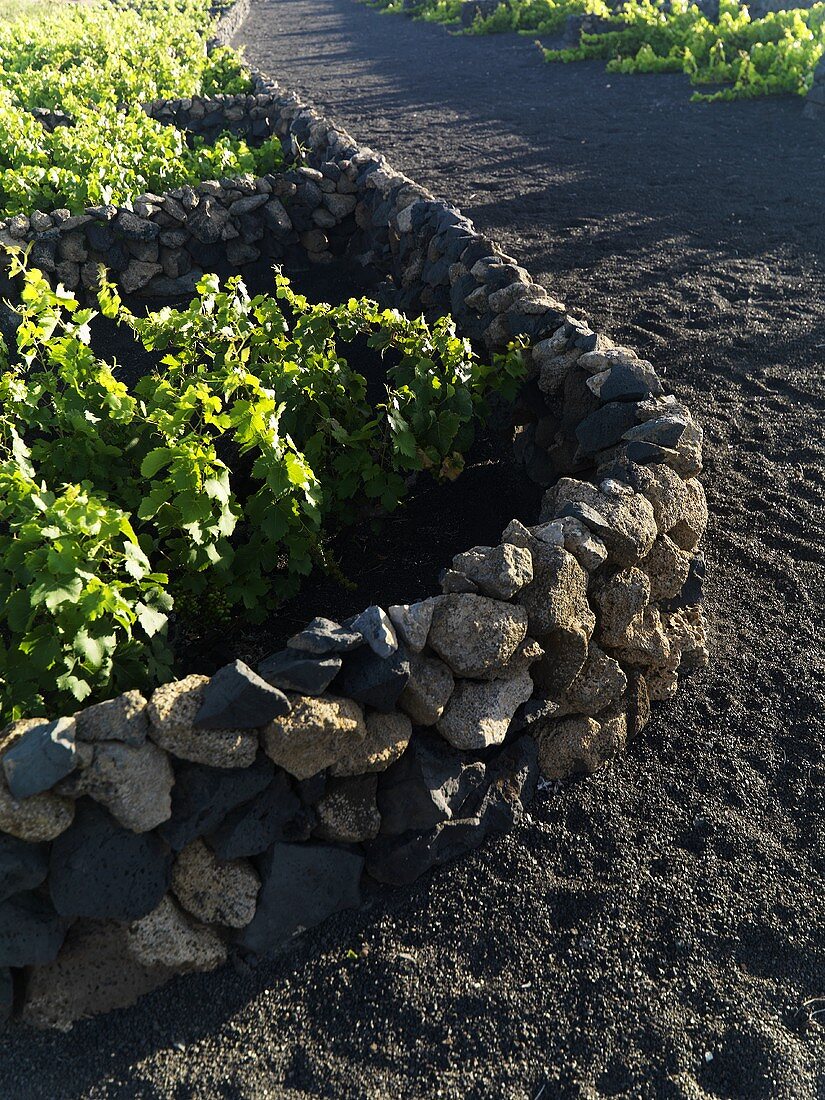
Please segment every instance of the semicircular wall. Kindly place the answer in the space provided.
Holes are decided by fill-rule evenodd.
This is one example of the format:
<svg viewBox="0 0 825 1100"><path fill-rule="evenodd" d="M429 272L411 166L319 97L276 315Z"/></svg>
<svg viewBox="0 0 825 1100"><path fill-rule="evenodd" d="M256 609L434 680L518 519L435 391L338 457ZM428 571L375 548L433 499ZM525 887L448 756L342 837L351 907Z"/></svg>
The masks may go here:
<svg viewBox="0 0 825 1100"><path fill-rule="evenodd" d="M358 905L366 877L400 885L513 826L538 785L592 770L624 748L648 721L651 702L671 697L682 673L708 661L701 602L706 504L700 480L702 433L686 407L669 394L655 366L589 328L459 214L272 82L256 74L253 95L147 104L153 116L205 135L230 125L253 140L276 134L297 161L284 173L256 179L214 181L72 216L65 210L0 222L0 242L32 245L32 262L69 288L94 288L98 263L105 263L126 292L157 296L186 294L203 270L301 256L321 265L340 255L371 266L389 281L400 309L454 317L458 331L492 354L522 336L529 350L530 372L513 410L516 461L545 491L539 517L513 517L495 546L471 547L445 564L440 591L412 604L370 608L342 625L318 617L254 670L236 660L212 677L194 676L158 687L148 700L135 690L68 716L15 721L0 737L0 1006L39 1026L68 1026L77 1018L123 1005L181 972L218 967L232 948L263 953L338 910ZM240 3L227 14L235 23L245 13Z"/></svg>

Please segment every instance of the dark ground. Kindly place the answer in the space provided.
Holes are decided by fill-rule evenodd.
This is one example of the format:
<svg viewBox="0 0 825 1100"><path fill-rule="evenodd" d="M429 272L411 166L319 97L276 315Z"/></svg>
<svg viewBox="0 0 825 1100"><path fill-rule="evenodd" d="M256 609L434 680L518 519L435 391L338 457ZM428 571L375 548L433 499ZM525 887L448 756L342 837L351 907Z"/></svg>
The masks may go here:
<svg viewBox="0 0 825 1100"><path fill-rule="evenodd" d="M182 979L127 1011L80 1025L68 1036L13 1032L0 1045L0 1096L14 1098L387 1098L741 1098L745 1100L817 1100L825 1095L825 993L825 838L823 834L823 493L825 486L824 131L801 117L801 101L788 99L710 106L691 105L681 76L607 76L601 63L546 66L529 41L515 36L454 39L442 29L376 13L347 0L260 0L243 34L251 60L318 103L399 167L455 203L570 303L588 308L596 325L655 359L704 424L711 523L706 542L713 664L682 687L624 759L534 805L532 824L484 851L299 939L291 953L253 970Z"/></svg>

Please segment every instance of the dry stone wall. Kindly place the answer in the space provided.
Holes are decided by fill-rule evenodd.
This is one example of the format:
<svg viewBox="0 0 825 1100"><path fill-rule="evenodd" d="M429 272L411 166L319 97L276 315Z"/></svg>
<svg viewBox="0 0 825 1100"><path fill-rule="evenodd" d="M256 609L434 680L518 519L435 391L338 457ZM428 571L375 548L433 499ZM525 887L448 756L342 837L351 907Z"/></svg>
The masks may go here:
<svg viewBox="0 0 825 1100"><path fill-rule="evenodd" d="M540 517L513 518L495 546L474 546L445 564L439 593L410 605L372 606L344 623L316 618L254 669L236 660L210 678L196 675L158 687L148 699L135 690L65 717L35 717L12 723L0 735L0 1009L35 1025L65 1027L78 1018L126 1004L180 972L216 968L231 951L265 953L336 912L358 905L367 880L401 885L514 826L538 785L591 771L623 749L648 721L651 702L671 697L681 674L708 660L701 604L706 503L701 484L701 430L650 363L592 330L483 236L458 211L430 195L332 124L260 76L237 121L265 122L304 162L265 179L216 181L73 217L64 211L10 219L2 228L5 240L32 243L33 261L68 286L94 286L97 262L107 263L126 291L178 295L219 259L239 268L262 255L284 259L292 248L323 264L338 253L384 274L403 309L454 314L459 330L491 352L523 336L531 369L514 411L516 459L545 492ZM176 101L168 117L185 125L196 101Z"/></svg>

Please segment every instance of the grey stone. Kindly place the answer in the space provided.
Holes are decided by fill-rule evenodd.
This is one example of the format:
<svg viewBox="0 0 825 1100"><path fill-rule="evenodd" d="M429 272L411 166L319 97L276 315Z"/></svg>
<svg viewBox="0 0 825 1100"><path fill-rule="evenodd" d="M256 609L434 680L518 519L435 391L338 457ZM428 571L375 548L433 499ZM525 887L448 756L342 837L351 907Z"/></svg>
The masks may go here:
<svg viewBox="0 0 825 1100"><path fill-rule="evenodd" d="M153 241L157 238L160 232L160 226L146 219L142 218L127 210L121 210L114 221L120 235L126 239L132 241L146 242Z"/></svg>
<svg viewBox="0 0 825 1100"><path fill-rule="evenodd" d="M162 967L174 973L213 970L227 960L227 948L214 930L198 924L185 915L168 894L154 911L129 925L129 953L139 964L149 968Z"/></svg>
<svg viewBox="0 0 825 1100"><path fill-rule="evenodd" d="M224 229L230 220L230 213L212 196L206 195L189 213L186 219L186 227L195 238L205 244L213 244L221 240Z"/></svg>
<svg viewBox="0 0 825 1100"><path fill-rule="evenodd" d="M387 613L379 605L371 605L358 615L346 621L343 625L346 629L354 631L361 635L376 655L382 658L390 657L398 647L398 643L394 627Z"/></svg>
<svg viewBox="0 0 825 1100"><path fill-rule="evenodd" d="M237 929L247 926L254 916L260 881L252 865L245 860L220 861L202 840L197 840L178 854L172 873L172 889L181 906L195 918L207 924L217 924Z"/></svg>
<svg viewBox="0 0 825 1100"><path fill-rule="evenodd" d="M272 764L261 752L251 767L243 769L218 769L190 763L179 763L175 770L176 781L172 793L172 817L159 828L159 833L175 850L179 850L201 836L214 833L231 812L254 799L272 783L276 773Z"/></svg>
<svg viewBox="0 0 825 1100"><path fill-rule="evenodd" d="M494 680L484 683L467 680L460 680L436 725L438 731L453 747L464 751L485 749L503 741L516 710L529 699L533 691L533 681L526 671L511 678Z"/></svg>
<svg viewBox="0 0 825 1100"><path fill-rule="evenodd" d="M259 953L274 949L299 930L315 926L333 913L358 906L360 902L360 882L364 862L363 857L342 849L320 844L293 845L277 843L258 861L262 884L255 917L238 938L242 945Z"/></svg>
<svg viewBox="0 0 825 1100"><path fill-rule="evenodd" d="M488 765L487 774L465 800L461 812L462 816L443 820L430 831L389 835L383 833L367 848L367 869L369 874L379 881L400 885L410 883L428 870L479 847L488 835L507 832L521 817L523 808L533 797L538 773L536 745L532 737L526 734L508 746Z"/></svg>
<svg viewBox="0 0 825 1100"><path fill-rule="evenodd" d="M454 569L444 569L439 576L439 580L443 594L464 593L478 593L479 589L477 584L464 573Z"/></svg>
<svg viewBox="0 0 825 1100"><path fill-rule="evenodd" d="M49 861L48 845L44 844L30 844L9 835L0 833L0 901L4 901L12 895L37 888L45 879L48 871Z"/></svg>
<svg viewBox="0 0 825 1100"><path fill-rule="evenodd" d="M648 362L640 360L633 361L621 360L606 370L590 376L587 381L588 388L604 402L620 401L639 401L652 396L659 396L664 393L664 389L656 373Z"/></svg>
<svg viewBox="0 0 825 1100"><path fill-rule="evenodd" d="M16 799L24 799L48 790L74 770L78 763L75 741L75 722L73 718L61 718L54 721L36 725L26 731L3 752L2 764L9 790Z"/></svg>
<svg viewBox="0 0 825 1100"><path fill-rule="evenodd" d="M492 547L476 547L453 558L452 567L468 576L483 594L496 599L509 600L521 589L533 580L533 564L529 549L507 543Z"/></svg>
<svg viewBox="0 0 825 1100"><path fill-rule="evenodd" d="M7 787L4 775L0 774L0 830L20 839L32 842L50 841L69 827L74 817L75 805L70 799L61 797L51 792L46 792L21 800L16 800Z"/></svg>
<svg viewBox="0 0 825 1100"><path fill-rule="evenodd" d="M53 905L62 916L111 918L117 920L134 920L152 911L159 903L169 884L171 864L171 854L166 844L156 833L135 834L119 826L107 812L93 802L85 799L78 803L75 820L71 827L53 843L50 862L49 887Z"/></svg>
<svg viewBox="0 0 825 1100"><path fill-rule="evenodd" d="M467 677L484 677L504 667L527 634L527 612L521 607L473 594L452 594L437 598L429 634L429 644L457 675Z"/></svg>
<svg viewBox="0 0 825 1100"><path fill-rule="evenodd" d="M162 274L163 270L162 266L156 262L147 262L139 260L132 260L121 274L118 281L123 291L127 294L132 294L143 288L152 280L154 276Z"/></svg>
<svg viewBox="0 0 825 1100"><path fill-rule="evenodd" d="M148 705L150 724L150 737L162 748L176 757L216 768L247 767L254 761L259 747L257 733L244 729L204 729L195 727L195 721L201 709L209 679L203 676L191 675L181 680L168 683L156 688Z"/></svg>
<svg viewBox="0 0 825 1100"><path fill-rule="evenodd" d="M409 659L405 649L399 645L389 657L382 658L370 647L364 646L345 656L341 671L336 679L336 690L363 705L368 705L381 712L389 712L393 709L409 678Z"/></svg>
<svg viewBox="0 0 825 1100"><path fill-rule="evenodd" d="M618 402L610 402L591 413L580 422L575 431L576 438L582 451L587 454L593 454L618 443L629 429L637 425L637 407L636 403Z"/></svg>
<svg viewBox="0 0 825 1100"><path fill-rule="evenodd" d="M146 708L146 700L138 690L132 690L110 700L85 708L75 714L77 740L86 742L117 741L138 747L145 742L149 726Z"/></svg>
<svg viewBox="0 0 825 1100"><path fill-rule="evenodd" d="M304 630L290 638L287 644L289 648L311 653L323 655L348 651L364 644L364 638L356 631L347 629L332 621L318 616Z"/></svg>
<svg viewBox="0 0 825 1100"><path fill-rule="evenodd" d="M135 746L117 742L100 742L95 746L92 764L78 772L71 792L61 788L61 793L86 794L106 808L121 825L136 833L148 832L171 817L171 792L174 781L174 774L169 759L162 750L150 742Z"/></svg>
<svg viewBox="0 0 825 1100"><path fill-rule="evenodd" d="M647 554L655 541L657 530L653 508L646 498L629 487L616 482L603 481L598 488L588 483L569 478L562 478L543 498L541 520L549 520L569 515L579 520L603 541L611 557L621 565L632 565Z"/></svg>
<svg viewBox="0 0 825 1100"><path fill-rule="evenodd" d="M164 968L142 966L129 953L129 925L104 920L80 920L72 926L57 959L48 965L35 967L30 973L22 1016L24 1022L39 1027L69 1028L73 1022L87 1016L127 1006L141 996L167 981L172 972Z"/></svg>
<svg viewBox="0 0 825 1100"><path fill-rule="evenodd" d="M284 771L277 771L274 780L265 790L227 815L217 829L205 839L220 860L227 860L260 855L275 841L298 842L309 838L314 818L294 791Z"/></svg>
<svg viewBox="0 0 825 1100"><path fill-rule="evenodd" d="M414 654L410 660L410 678L399 699L399 705L409 716L417 726L433 726L441 716L455 686L453 674L446 664L432 655Z"/></svg>
<svg viewBox="0 0 825 1100"><path fill-rule="evenodd" d="M396 629L397 634L411 652L418 653L424 648L431 623L435 602L431 597L422 601L407 605L393 605L388 608L388 614Z"/></svg>
<svg viewBox="0 0 825 1100"><path fill-rule="evenodd" d="M264 680L242 661L236 660L222 668L210 679L203 692L203 700L194 720L194 726L198 729L253 729L262 727L275 718L288 714L290 707L289 701L283 693Z"/></svg>
<svg viewBox="0 0 825 1100"><path fill-rule="evenodd" d="M306 695L321 695L328 687L341 668L342 660L340 656L333 655L323 656L314 656L304 651L287 648L264 659L258 666L258 673L269 683L280 689Z"/></svg>
<svg viewBox="0 0 825 1100"><path fill-rule="evenodd" d="M31 965L41 965L51 962L57 955L65 936L67 925L47 900L34 893L18 894L0 903L0 967L19 967Z"/></svg>

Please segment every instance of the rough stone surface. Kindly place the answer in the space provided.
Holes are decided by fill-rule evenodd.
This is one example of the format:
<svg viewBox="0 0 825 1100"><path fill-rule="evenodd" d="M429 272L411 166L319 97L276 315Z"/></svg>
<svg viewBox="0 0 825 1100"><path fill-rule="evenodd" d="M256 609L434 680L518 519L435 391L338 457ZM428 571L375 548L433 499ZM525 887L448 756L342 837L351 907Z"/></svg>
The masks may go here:
<svg viewBox="0 0 825 1100"><path fill-rule="evenodd" d="M148 730L147 702L138 690L132 690L113 699L88 707L75 714L77 740L86 742L109 741L118 741L137 746L145 742Z"/></svg>
<svg viewBox="0 0 825 1100"><path fill-rule="evenodd" d="M364 646L345 656L341 671L335 681L336 690L359 703L383 712L392 711L409 678L409 658L405 648L396 644L396 648L389 656L381 657L372 646Z"/></svg>
<svg viewBox="0 0 825 1100"><path fill-rule="evenodd" d="M455 686L455 682L452 672L444 662L431 655L415 654L410 661L410 678L399 699L399 705L417 726L433 726L441 716Z"/></svg>
<svg viewBox="0 0 825 1100"><path fill-rule="evenodd" d="M366 714L366 736L362 742L356 742L347 747L346 753L337 759L329 769L331 776L351 776L384 771L405 752L412 734L412 722L406 714L393 712L385 713L372 711Z"/></svg>
<svg viewBox="0 0 825 1100"><path fill-rule="evenodd" d="M34 889L42 884L48 872L49 861L48 846L44 844L30 844L11 836L0 833L0 902L15 894Z"/></svg>
<svg viewBox="0 0 825 1100"><path fill-rule="evenodd" d="M79 801L74 824L53 843L49 871L49 891L56 909L62 916L108 918L124 921L138 919L156 907L168 887L171 862L171 855L167 846L156 833L135 834L120 827L107 812L89 799Z"/></svg>
<svg viewBox="0 0 825 1100"><path fill-rule="evenodd" d="M615 729L602 727L601 723L590 717L583 716L565 718L550 724L538 734L539 748L539 765L541 773L546 779L563 779L578 773L591 773L616 754L619 748Z"/></svg>
<svg viewBox="0 0 825 1100"><path fill-rule="evenodd" d="M4 777L0 775L0 830L20 839L32 842L50 841L61 834L71 825L75 811L74 802L49 792L32 796L23 800L15 799L8 789Z"/></svg>
<svg viewBox="0 0 825 1100"><path fill-rule="evenodd" d="M364 640L361 634L322 617L317 617L302 631L290 638L287 644L289 648L322 655L349 651L362 645Z"/></svg>
<svg viewBox="0 0 825 1100"><path fill-rule="evenodd" d="M239 936L239 943L257 952L266 952L278 946L300 929L313 927L333 913L358 906L360 902L360 882L364 861L362 857L351 852L320 844L291 845L278 843L274 845L259 862L262 884L257 911L253 920Z"/></svg>
<svg viewBox="0 0 825 1100"><path fill-rule="evenodd" d="M483 594L499 600L508 600L533 579L533 568L532 557L528 549L503 542L495 547L476 547L453 558L453 568L469 577Z"/></svg>
<svg viewBox="0 0 825 1100"><path fill-rule="evenodd" d="M67 922L61 918L50 903L38 894L27 892L18 894L0 903L0 967L20 967L30 965L42 965L51 961L56 957L65 936Z"/></svg>
<svg viewBox="0 0 825 1100"><path fill-rule="evenodd" d="M77 782L70 776L74 796L86 794L106 808L121 825L136 833L148 832L170 818L172 805L171 794L174 781L174 774L168 756L151 741L135 746L120 742L97 742L91 764L77 774Z"/></svg>
<svg viewBox="0 0 825 1100"><path fill-rule="evenodd" d="M653 507L645 497L620 483L604 481L598 488L588 483L569 478L562 478L545 496L542 506L541 520L550 520L570 515L577 519L601 539L611 556L619 565L632 565L648 553L656 537L657 529Z"/></svg>
<svg viewBox="0 0 825 1100"><path fill-rule="evenodd" d="M69 1028L72 1023L85 1017L130 1005L139 997L165 983L171 975L165 968L148 968L136 962L129 954L129 926L106 920L80 920L72 926L58 958L49 965L36 967L31 973L22 1018L23 1022L39 1027Z"/></svg>
<svg viewBox="0 0 825 1100"><path fill-rule="evenodd" d="M470 763L435 734L423 734L416 737L402 757L380 777L378 791L378 807L382 818L381 831L383 835L393 835L413 830L428 830L456 815L467 798L484 780L484 765L480 762Z"/></svg>
<svg viewBox="0 0 825 1100"><path fill-rule="evenodd" d="M374 839L378 835L381 820L376 801L378 775L367 775L349 778L332 779L327 785L324 795L317 805L318 823L314 833L321 839L337 843L354 844Z"/></svg>
<svg viewBox="0 0 825 1100"><path fill-rule="evenodd" d="M314 656L304 651L287 648L269 656L258 665L258 672L267 682L284 691L305 695L320 695L324 693L341 668L342 658L338 655Z"/></svg>
<svg viewBox="0 0 825 1100"><path fill-rule="evenodd" d="M510 679L499 679L483 683L466 680L459 680L442 715L436 725L438 732L454 747L464 751L485 749L503 741L513 716L520 705L529 699L533 690L533 683L529 674L525 672Z"/></svg>
<svg viewBox="0 0 825 1100"><path fill-rule="evenodd" d="M14 739L10 747L2 749L2 765L9 791L17 799L25 799L48 790L74 770L79 762L75 745L75 722L73 718L60 718L53 721L34 725L20 736Z"/></svg>
<svg viewBox="0 0 825 1100"><path fill-rule="evenodd" d="M362 750L367 733L362 708L350 699L333 697L291 696L291 713L267 726L263 734L263 742L266 753L275 763L299 779L307 779L328 767L344 756L351 757Z"/></svg>
<svg viewBox="0 0 825 1100"><path fill-rule="evenodd" d="M587 659L580 672L564 694L563 701L574 710L587 715L594 715L608 706L626 689L627 677L616 660L608 656L592 642L589 647Z"/></svg>
<svg viewBox="0 0 825 1100"><path fill-rule="evenodd" d="M203 691L202 702L194 721L195 729L202 730L251 729L262 727L275 718L289 712L289 701L282 691L270 684L240 660L235 660L222 668L211 678Z"/></svg>
<svg viewBox="0 0 825 1100"><path fill-rule="evenodd" d="M254 761L258 747L258 738L255 733L239 729L197 729L194 724L204 700L204 690L209 681L206 676L190 675L181 680L162 685L154 691L148 707L150 722L150 736L159 746L178 758L218 768L246 768Z"/></svg>
<svg viewBox="0 0 825 1100"><path fill-rule="evenodd" d="M398 643L394 627L387 613L379 605L371 605L358 615L346 621L344 625L346 629L359 633L377 656L381 658L388 658L398 649Z"/></svg>
<svg viewBox="0 0 825 1100"><path fill-rule="evenodd" d="M276 774L272 764L261 752L251 767L243 769L217 769L189 763L179 763L175 769L175 784L172 791L172 817L160 827L159 832L174 850L180 850L197 838L215 831L232 811L252 800L270 785Z"/></svg>
<svg viewBox="0 0 825 1100"><path fill-rule="evenodd" d="M573 555L564 549L544 543L540 548L536 547L533 555L534 569L534 581L520 591L516 599L528 614L528 626L531 636L540 638L559 629L571 629L576 624L581 624L587 631L592 631L594 619L587 600L588 577Z"/></svg>
<svg viewBox="0 0 825 1100"><path fill-rule="evenodd" d="M226 961L227 953L225 944L212 930L195 924L184 915L168 894L151 913L130 925L128 931L128 951L137 963L149 968L164 967L176 972L212 970Z"/></svg>
<svg viewBox="0 0 825 1100"><path fill-rule="evenodd" d="M601 637L605 645L622 645L629 626L644 610L650 601L651 587L648 575L639 568L634 567L616 573L594 592L594 597L599 609Z"/></svg>
<svg viewBox="0 0 825 1100"><path fill-rule="evenodd" d="M301 799L295 792L286 773L278 770L272 782L265 790L227 815L219 827L207 837L207 842L219 859L224 860L255 856L262 853L275 841L297 842L308 839L315 817L304 805Z"/></svg>
<svg viewBox="0 0 825 1100"><path fill-rule="evenodd" d="M452 594L436 600L429 636L429 644L450 667L456 675L466 677L482 677L504 666L527 634L527 613L524 608L472 594Z"/></svg>
<svg viewBox="0 0 825 1100"><path fill-rule="evenodd" d="M431 623L435 602L434 598L429 598L422 601L407 605L393 605L388 608L388 614L396 629L397 635L412 653L419 653L425 646Z"/></svg>
<svg viewBox="0 0 825 1100"><path fill-rule="evenodd" d="M691 565L691 556L681 549L666 535L660 535L657 539L648 555L640 562L640 568L646 573L650 583L650 601L656 602L677 596L683 589L690 573Z"/></svg>
<svg viewBox="0 0 825 1100"><path fill-rule="evenodd" d="M197 840L178 854L172 872L172 889L176 898L184 909L198 920L206 924L218 924L233 928L244 928L254 916L260 881L252 865L244 860L220 861L202 840Z"/></svg>

